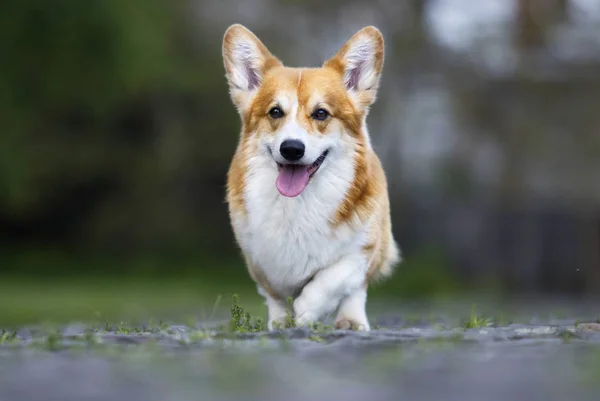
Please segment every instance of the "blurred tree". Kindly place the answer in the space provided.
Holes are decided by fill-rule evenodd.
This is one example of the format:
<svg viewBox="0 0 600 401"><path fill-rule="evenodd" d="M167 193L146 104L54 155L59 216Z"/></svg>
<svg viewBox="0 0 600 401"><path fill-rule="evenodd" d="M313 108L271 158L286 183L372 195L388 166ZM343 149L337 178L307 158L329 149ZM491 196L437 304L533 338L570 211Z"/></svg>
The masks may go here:
<svg viewBox="0 0 600 401"><path fill-rule="evenodd" d="M153 0L145 2L143 7L136 7L135 2L103 1L60 1L27 0L19 2L9 2L0 16L0 46L4 60L0 65L0 85L2 92L3 127L0 178L0 203L14 212L26 213L53 192L52 179L61 175L68 180L86 175L85 168L101 171L113 168L113 158L107 156L106 116L125 98L140 92L149 86L164 79L171 60L167 56L167 33L169 19L164 17L167 10L160 2Z"/></svg>
<svg viewBox="0 0 600 401"><path fill-rule="evenodd" d="M207 166L215 158L222 158L223 152L207 152L199 136L198 122L211 113L209 99L198 99L198 93L222 83L210 78L222 75L217 44L209 50L217 56L204 61L201 54L204 44L193 43L184 4L158 0L137 1L93 0L83 2L74 0L26 0L7 2L0 16L0 108L2 115L2 134L0 138L0 236L15 240L22 236L41 236L44 240L84 239L105 240L118 244L125 240L144 239L168 230L174 220L190 221L189 216L176 213L182 209L168 197L178 181L188 181L194 177L183 177L176 166L192 162L202 154ZM204 125L201 130L212 131L216 150L220 142L229 146L233 140L219 141L219 127ZM182 134L181 124L188 125Z"/></svg>
<svg viewBox="0 0 600 401"><path fill-rule="evenodd" d="M517 45L519 49L527 51L540 46L544 43L545 31L545 27L539 17L539 2L536 0L517 0L515 32Z"/></svg>

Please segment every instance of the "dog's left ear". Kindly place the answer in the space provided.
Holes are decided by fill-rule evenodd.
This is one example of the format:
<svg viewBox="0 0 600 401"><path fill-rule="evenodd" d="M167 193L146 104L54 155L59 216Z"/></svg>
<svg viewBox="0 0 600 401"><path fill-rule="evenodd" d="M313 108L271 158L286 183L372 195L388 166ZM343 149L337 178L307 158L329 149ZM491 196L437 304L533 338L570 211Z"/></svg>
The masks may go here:
<svg viewBox="0 0 600 401"><path fill-rule="evenodd" d="M231 96L234 103L241 112L248 106L249 102L259 86L262 82L264 76L269 69L283 64L276 57L272 55L263 43L259 40L257 36L245 27L239 24L234 24L227 29L224 35L222 49L222 54Z"/></svg>
<svg viewBox="0 0 600 401"><path fill-rule="evenodd" d="M345 87L362 107L367 108L375 101L382 71L384 58L384 41L383 36L377 28L372 26L367 26L353 35L333 57L325 62L324 66L336 69L342 75Z"/></svg>

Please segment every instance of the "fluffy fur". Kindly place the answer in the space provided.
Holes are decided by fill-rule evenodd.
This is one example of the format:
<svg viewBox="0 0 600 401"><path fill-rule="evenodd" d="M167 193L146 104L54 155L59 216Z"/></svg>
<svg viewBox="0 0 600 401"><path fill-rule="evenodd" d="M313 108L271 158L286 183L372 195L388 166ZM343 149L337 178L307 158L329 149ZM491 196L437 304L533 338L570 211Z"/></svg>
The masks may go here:
<svg viewBox="0 0 600 401"><path fill-rule="evenodd" d="M305 325L318 321L327 314L337 311L336 328L369 330L370 326L365 309L368 285L375 279L389 276L402 257L392 235L386 178L380 162L371 146L366 124L368 110L375 100L383 65L384 45L380 31L374 27L364 28L351 37L336 54L319 68L286 68L251 31L238 24L228 27L223 40L223 59L232 100L239 113L242 124L240 139L227 175L227 199L233 231L245 258L250 276L257 284L259 293L265 297L269 316L269 330L286 319L286 298L292 296L296 324ZM276 185L280 169L289 162L280 153L281 144L290 138L305 144L305 153L298 163L309 166L325 153L325 158L302 192L295 197L283 196ZM315 118L318 109L325 110L326 118ZM282 114L272 114L273 108L277 108Z"/></svg>

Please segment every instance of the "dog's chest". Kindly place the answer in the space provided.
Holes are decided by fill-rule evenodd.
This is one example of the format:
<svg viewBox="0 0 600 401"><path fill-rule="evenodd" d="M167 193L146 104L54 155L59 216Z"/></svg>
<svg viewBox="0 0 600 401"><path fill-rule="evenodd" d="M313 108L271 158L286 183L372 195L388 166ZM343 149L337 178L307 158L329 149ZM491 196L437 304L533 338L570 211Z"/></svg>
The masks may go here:
<svg viewBox="0 0 600 401"><path fill-rule="evenodd" d="M257 182L251 182L246 198L248 212L246 218L234 223L242 249L253 265L264 273L270 285L279 291L288 294L294 291L320 269L326 268L337 261L345 254L355 247L361 248L360 235L344 227L333 229L330 223L342 198L342 195L319 193L320 188L315 185L297 198L287 198L279 195L273 184L264 179Z"/></svg>

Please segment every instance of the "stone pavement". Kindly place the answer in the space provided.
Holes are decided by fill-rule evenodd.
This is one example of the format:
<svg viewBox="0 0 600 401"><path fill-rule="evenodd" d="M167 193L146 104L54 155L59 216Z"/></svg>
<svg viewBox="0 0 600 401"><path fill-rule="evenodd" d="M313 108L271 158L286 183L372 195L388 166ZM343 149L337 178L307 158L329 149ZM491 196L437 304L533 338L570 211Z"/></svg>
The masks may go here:
<svg viewBox="0 0 600 401"><path fill-rule="evenodd" d="M483 320L475 322L483 327L467 328L466 324L447 324L442 318L435 321L408 321L393 313L379 317L376 328L369 333L295 328L274 332L244 333L225 335L217 330L205 330L179 325L172 325L154 329L109 327L95 331L84 325L70 325L53 334L26 328L5 335L0 350L0 401L51 401L116 400L135 401L248 400L266 401L357 400L532 401L596 401L600 399L600 325L591 319L582 323L566 319L533 319L525 323L494 324Z"/></svg>

